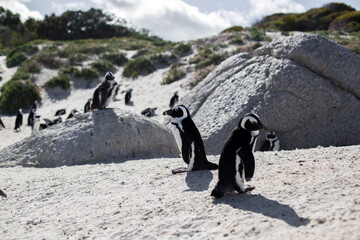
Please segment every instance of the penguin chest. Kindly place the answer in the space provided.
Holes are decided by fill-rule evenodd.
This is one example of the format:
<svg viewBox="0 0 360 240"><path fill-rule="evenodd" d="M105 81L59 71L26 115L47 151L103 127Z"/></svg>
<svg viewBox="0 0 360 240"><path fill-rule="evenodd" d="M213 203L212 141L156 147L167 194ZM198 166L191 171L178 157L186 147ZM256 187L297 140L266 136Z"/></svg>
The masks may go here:
<svg viewBox="0 0 360 240"><path fill-rule="evenodd" d="M116 84L115 80L114 80L110 82L110 85L108 94L105 104L105 106L108 106L112 100L114 96L116 91L116 87L117 83Z"/></svg>
<svg viewBox="0 0 360 240"><path fill-rule="evenodd" d="M172 131L174 135L176 142L180 152L182 152L182 144L181 131L183 131L183 128L181 123L176 123L178 124L172 124Z"/></svg>

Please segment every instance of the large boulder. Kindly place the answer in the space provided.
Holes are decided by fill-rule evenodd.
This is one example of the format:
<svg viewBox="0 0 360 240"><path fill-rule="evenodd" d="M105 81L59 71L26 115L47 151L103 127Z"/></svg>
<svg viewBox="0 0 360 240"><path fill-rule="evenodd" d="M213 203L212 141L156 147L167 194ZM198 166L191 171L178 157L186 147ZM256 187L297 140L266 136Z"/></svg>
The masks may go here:
<svg viewBox="0 0 360 240"><path fill-rule="evenodd" d="M194 121L203 137L206 149L208 154L219 154L227 138L242 116L251 111L257 113L268 128L276 132L280 139L282 149L308 148L318 146L345 145L360 144L360 57L348 50L318 35L312 34L300 34L298 35L275 41L268 46L258 49L253 56L247 53L241 53L229 58L222 63L187 95L182 99L184 104L188 106ZM265 130L260 134L258 145L264 138Z"/></svg>
<svg viewBox="0 0 360 240"><path fill-rule="evenodd" d="M106 110L77 115L72 119L43 130L31 136L0 151L0 166L12 166L16 165L46 167L53 167L65 165L70 165L105 162L120 162L130 159L164 157L178 157L179 153L172 133L163 125L158 122L130 112L118 109L106 109Z"/></svg>

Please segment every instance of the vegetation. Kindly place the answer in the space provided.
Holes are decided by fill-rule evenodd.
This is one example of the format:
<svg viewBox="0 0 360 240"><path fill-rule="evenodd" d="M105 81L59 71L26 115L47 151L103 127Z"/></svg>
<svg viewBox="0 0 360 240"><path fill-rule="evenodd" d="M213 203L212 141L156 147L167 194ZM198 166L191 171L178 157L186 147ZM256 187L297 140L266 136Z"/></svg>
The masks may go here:
<svg viewBox="0 0 360 240"><path fill-rule="evenodd" d="M154 64L149 59L142 57L136 59L128 61L124 68L123 72L123 76L128 77L136 77L142 74L148 74L154 72L156 69Z"/></svg>
<svg viewBox="0 0 360 240"><path fill-rule="evenodd" d="M108 54L104 54L103 57L106 60L118 66L123 66L128 60L124 54L122 53L110 53Z"/></svg>
<svg viewBox="0 0 360 240"><path fill-rule="evenodd" d="M171 70L167 73L166 77L164 77L161 83L161 85L170 84L184 77L187 74L182 70L178 68L180 67L175 66L170 69Z"/></svg>
<svg viewBox="0 0 360 240"><path fill-rule="evenodd" d="M228 28L222 31L221 33L228 33L237 32L241 32L245 29L241 26L234 26L229 28Z"/></svg>
<svg viewBox="0 0 360 240"><path fill-rule="evenodd" d="M1 90L2 93L0 97L0 108L4 110L10 114L15 114L19 108L26 108L31 107L35 100L41 101L40 91L37 86L33 84L30 80L22 81L24 80L18 81L10 80L4 84Z"/></svg>
<svg viewBox="0 0 360 240"><path fill-rule="evenodd" d="M98 78L100 74L99 73L97 70L97 69L90 67L92 68L84 68L80 70L79 70L75 68L74 77L79 78L87 79L91 79Z"/></svg>
<svg viewBox="0 0 360 240"><path fill-rule="evenodd" d="M192 50L192 49L191 45L182 43L179 44L175 47L173 51L175 55L179 56L183 56L191 52Z"/></svg>
<svg viewBox="0 0 360 240"><path fill-rule="evenodd" d="M66 90L70 88L70 80L68 76L64 75L59 75L61 76L56 76L52 78L45 83L45 86L49 88L61 87L62 89Z"/></svg>

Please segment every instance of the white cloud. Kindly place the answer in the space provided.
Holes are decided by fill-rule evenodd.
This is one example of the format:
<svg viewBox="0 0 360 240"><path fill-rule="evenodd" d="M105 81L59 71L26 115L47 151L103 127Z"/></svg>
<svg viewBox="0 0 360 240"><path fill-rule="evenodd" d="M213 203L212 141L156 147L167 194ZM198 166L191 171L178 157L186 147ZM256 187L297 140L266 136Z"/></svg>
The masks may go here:
<svg viewBox="0 0 360 240"><path fill-rule="evenodd" d="M26 21L28 18L41 19L43 18L43 15L38 11L29 10L27 6L24 3L28 2L28 0L18 1L0 0L0 6L11 11L11 12L20 14L21 21Z"/></svg>
<svg viewBox="0 0 360 240"><path fill-rule="evenodd" d="M82 9L85 10L89 10L85 8L87 8L87 4L84 2L78 2L66 3L66 4L59 2L60 3L54 2L52 2L51 7L53 11L54 12L58 15L60 15L66 11L71 10L78 10Z"/></svg>

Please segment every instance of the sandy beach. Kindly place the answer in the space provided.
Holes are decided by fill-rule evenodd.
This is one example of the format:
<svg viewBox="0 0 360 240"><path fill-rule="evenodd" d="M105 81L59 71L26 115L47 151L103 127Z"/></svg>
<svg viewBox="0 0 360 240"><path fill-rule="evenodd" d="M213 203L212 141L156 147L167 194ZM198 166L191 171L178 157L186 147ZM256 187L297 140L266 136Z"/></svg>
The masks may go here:
<svg viewBox="0 0 360 240"><path fill-rule="evenodd" d="M2 239L355 239L360 239L360 173L360 146L350 146L274 152L255 152L256 164L255 176L250 184L256 187L251 193L243 194L231 193L219 199L211 198L210 193L217 181L217 171L202 171L173 175L170 170L184 165L181 158L136 160L117 163L71 166L56 168L31 168L17 167L0 169L0 181L9 198L1 198L0 223L0 234ZM209 161L218 162L219 156L209 156Z"/></svg>

